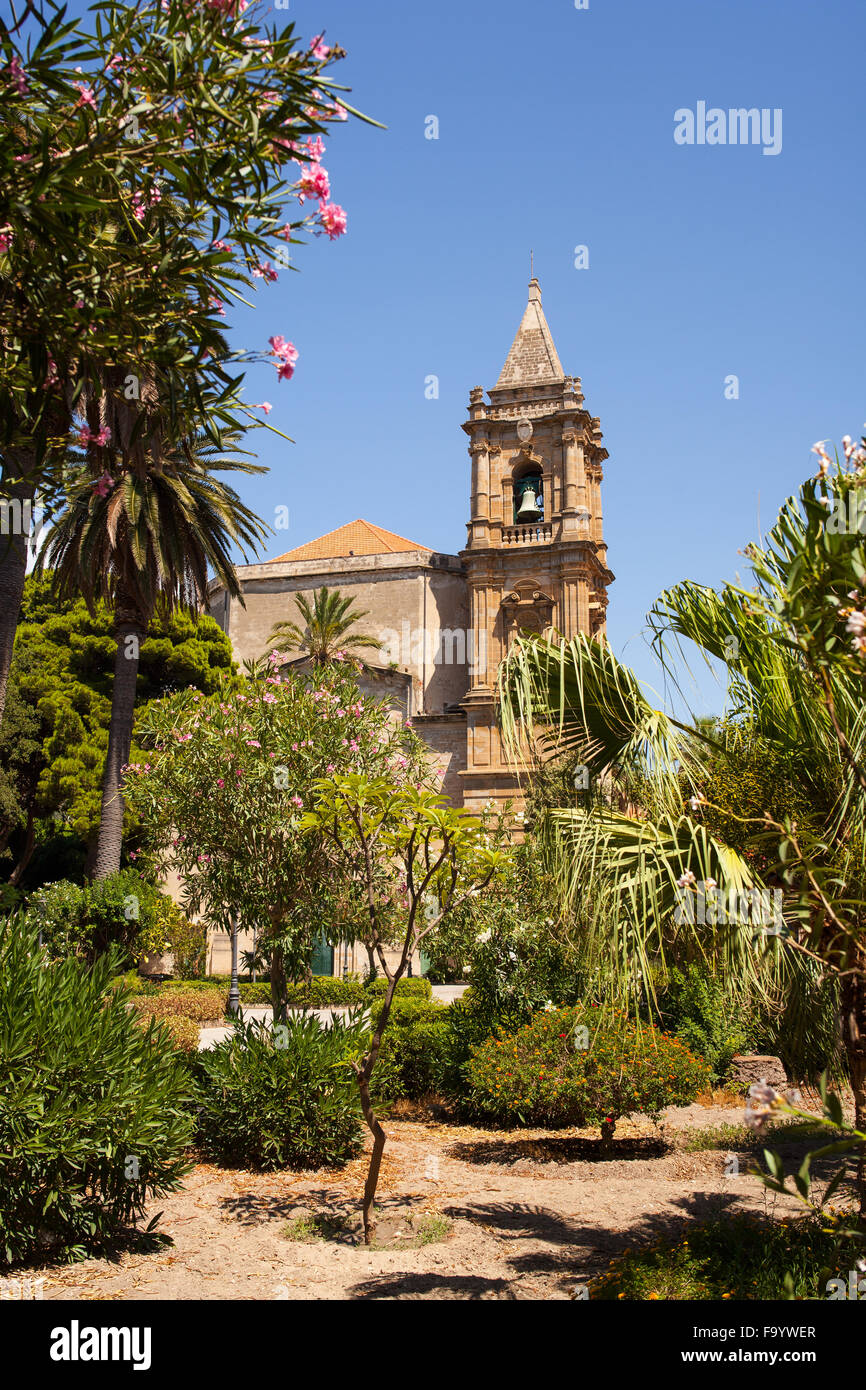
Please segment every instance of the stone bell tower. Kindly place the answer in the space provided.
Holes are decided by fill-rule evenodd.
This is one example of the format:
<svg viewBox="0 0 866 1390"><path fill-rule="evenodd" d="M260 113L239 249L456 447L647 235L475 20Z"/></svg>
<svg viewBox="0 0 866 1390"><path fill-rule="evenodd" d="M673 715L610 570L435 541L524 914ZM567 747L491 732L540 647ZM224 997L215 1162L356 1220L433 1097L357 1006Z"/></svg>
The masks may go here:
<svg viewBox="0 0 866 1390"><path fill-rule="evenodd" d="M607 457L599 421L585 409L580 380L564 374L543 310L538 279L530 280L528 304L501 374L486 403L484 388L473 388L466 423L471 459L471 511L466 550L461 553L469 586L475 655L469 691L462 704L467 716L467 756L463 802L476 810L488 800L522 802L517 768L507 762L497 726L496 671L516 632L554 629L567 638L581 632L604 635L608 587L615 577L607 567L601 504L602 463Z"/></svg>

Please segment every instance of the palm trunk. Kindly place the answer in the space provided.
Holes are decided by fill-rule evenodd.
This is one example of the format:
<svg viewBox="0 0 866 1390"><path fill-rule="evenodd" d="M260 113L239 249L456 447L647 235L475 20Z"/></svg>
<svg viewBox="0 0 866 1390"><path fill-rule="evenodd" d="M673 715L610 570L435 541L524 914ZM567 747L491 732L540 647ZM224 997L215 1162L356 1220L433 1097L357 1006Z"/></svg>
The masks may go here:
<svg viewBox="0 0 866 1390"><path fill-rule="evenodd" d="M862 973L845 975L842 984L842 1030L855 1106L855 1127L862 1133L866 1132L866 976ZM860 1224L866 1227L866 1146L860 1146L857 1179ZM855 951L849 965L863 971L866 967L866 951L861 948Z"/></svg>
<svg viewBox="0 0 866 1390"><path fill-rule="evenodd" d="M13 529L9 522L0 537L0 720L2 720L14 644L26 577L29 526L23 525L23 519L30 517L35 491L35 483L26 480L11 484L6 481L10 476L20 477L26 470L22 459L10 459L3 467L3 481L0 485L3 501L13 504L5 509L7 517L16 515L20 505L22 522Z"/></svg>
<svg viewBox="0 0 866 1390"><path fill-rule="evenodd" d="M147 624L139 617L133 617L129 607L119 596L115 629L117 643L108 748L103 772L101 813L93 878L98 881L118 871L120 866L123 833L124 805L121 789L123 776L122 769L129 761L134 715L140 646L145 639Z"/></svg>

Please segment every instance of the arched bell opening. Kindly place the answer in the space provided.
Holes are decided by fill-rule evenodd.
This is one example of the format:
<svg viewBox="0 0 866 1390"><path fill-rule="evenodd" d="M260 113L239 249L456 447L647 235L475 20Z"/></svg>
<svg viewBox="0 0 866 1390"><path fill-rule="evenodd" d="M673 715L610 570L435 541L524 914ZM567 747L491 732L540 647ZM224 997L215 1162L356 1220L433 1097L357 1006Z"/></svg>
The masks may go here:
<svg viewBox="0 0 866 1390"><path fill-rule="evenodd" d="M523 469L513 482L513 520L516 525L533 524L544 520L543 477L541 468L535 465Z"/></svg>

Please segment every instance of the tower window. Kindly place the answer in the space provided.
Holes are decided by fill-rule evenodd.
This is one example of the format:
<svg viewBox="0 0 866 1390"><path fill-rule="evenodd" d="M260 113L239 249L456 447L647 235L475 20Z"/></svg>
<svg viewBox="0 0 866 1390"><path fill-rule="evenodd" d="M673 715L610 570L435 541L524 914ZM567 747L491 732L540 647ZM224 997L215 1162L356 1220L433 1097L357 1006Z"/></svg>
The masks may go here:
<svg viewBox="0 0 866 1390"><path fill-rule="evenodd" d="M514 524L535 523L544 520L543 482L541 470L536 468L524 473L513 482L513 502Z"/></svg>

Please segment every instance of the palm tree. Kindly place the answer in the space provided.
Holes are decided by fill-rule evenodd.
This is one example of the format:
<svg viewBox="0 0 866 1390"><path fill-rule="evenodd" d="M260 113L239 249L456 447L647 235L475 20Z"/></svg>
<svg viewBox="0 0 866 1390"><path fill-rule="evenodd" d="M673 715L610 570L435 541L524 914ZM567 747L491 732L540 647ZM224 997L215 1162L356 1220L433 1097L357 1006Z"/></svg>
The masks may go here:
<svg viewBox="0 0 866 1390"><path fill-rule="evenodd" d="M651 998L654 963L689 952L718 965L728 979L742 978L797 1005L828 975L838 991L843 1041L855 1100L857 1128L866 1129L866 725L862 661L843 656L832 664L824 658L831 643L823 630L816 641L813 612L837 625L852 580L814 581L814 608L806 608L803 586L816 569L828 514L808 482L798 498L789 499L764 544L748 548L755 584L750 590L726 584L720 591L686 581L662 593L649 614L654 643L667 674L676 680L676 659L687 640L709 661L724 661L727 675L727 725L756 747L768 747L796 771L797 788L811 811L803 824L758 806L744 812L740 850L710 834L714 759L727 755L725 724L685 723L653 705L630 670L620 664L606 644L581 635L571 641L519 638L499 671L504 737L514 750L529 733L588 766L596 779L638 789L639 815L622 815L603 798L547 813L543 830L565 901L581 910L587 961L622 1000L638 985ZM746 847L765 852L770 841L780 881L786 883L783 933L769 936L748 923L703 926L676 912L685 883L715 881L722 891L762 887ZM862 537L828 539L834 562L846 544L853 554ZM861 1210L866 1216L866 1187L861 1166Z"/></svg>
<svg viewBox="0 0 866 1390"><path fill-rule="evenodd" d="M231 594L243 601L230 551L233 544L252 548L266 533L262 523L241 501L234 490L212 476L212 471L260 472L265 470L235 456L229 457L202 435L171 449L160 450L157 431L149 439L124 437L121 420L122 461L118 471L94 480L92 464L80 465L74 473L66 507L52 525L39 559L53 568L55 588L61 597L82 595L90 607L100 598L114 606L116 650L108 746L102 783L101 815L93 876L100 880L119 869L122 840L124 805L121 790L123 770L130 753L140 649L157 604L197 610L206 596L209 566Z"/></svg>
<svg viewBox="0 0 866 1390"><path fill-rule="evenodd" d="M304 630L294 622L279 623L274 626L268 639L269 646L281 653L299 651L307 654L317 667L338 660L344 652L350 653L364 649L380 649L382 644L373 637L349 632L351 628L368 616L367 610L356 610L352 597L343 597L339 590L330 591L326 586L314 592L312 606L302 593L296 596L297 605L305 624Z"/></svg>

